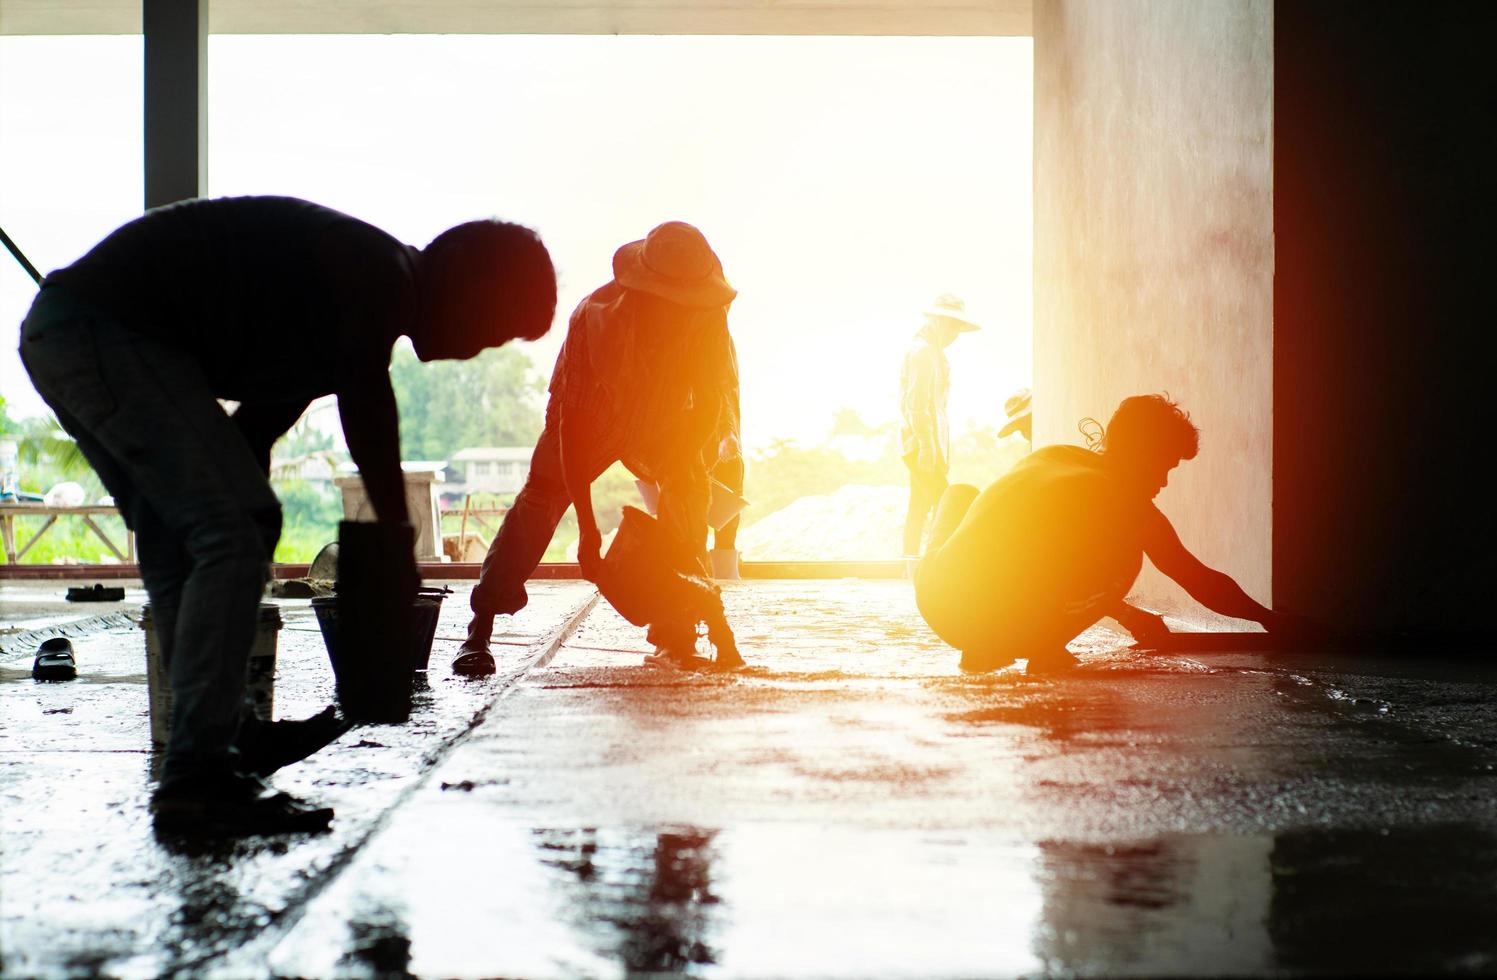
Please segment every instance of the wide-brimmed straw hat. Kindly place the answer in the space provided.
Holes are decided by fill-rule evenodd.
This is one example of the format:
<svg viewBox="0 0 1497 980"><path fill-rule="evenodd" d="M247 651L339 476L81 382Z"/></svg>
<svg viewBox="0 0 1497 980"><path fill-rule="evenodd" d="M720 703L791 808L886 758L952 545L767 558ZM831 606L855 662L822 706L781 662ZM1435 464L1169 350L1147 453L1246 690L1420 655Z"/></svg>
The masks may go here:
<svg viewBox="0 0 1497 980"><path fill-rule="evenodd" d="M1006 400L1004 408L1009 420L997 434L1001 438L1018 431L1027 439L1032 439L1032 395L1030 389L1022 389Z"/></svg>
<svg viewBox="0 0 1497 980"><path fill-rule="evenodd" d="M613 260L614 277L622 286L647 292L688 307L707 308L726 306L736 297L737 291L726 281L720 261L698 229L684 222L670 221L657 226L642 240L625 244L616 251Z"/></svg>
<svg viewBox="0 0 1497 980"><path fill-rule="evenodd" d="M964 301L952 294L941 294L924 312L925 316L931 318L941 318L953 321L959 333L979 330L980 326L972 320L966 309Z"/></svg>

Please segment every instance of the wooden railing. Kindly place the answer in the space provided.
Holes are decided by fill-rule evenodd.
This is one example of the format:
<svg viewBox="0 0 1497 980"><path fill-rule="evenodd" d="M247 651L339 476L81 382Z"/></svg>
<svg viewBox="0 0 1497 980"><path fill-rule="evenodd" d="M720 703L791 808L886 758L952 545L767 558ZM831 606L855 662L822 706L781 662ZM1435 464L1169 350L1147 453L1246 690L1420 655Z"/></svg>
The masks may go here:
<svg viewBox="0 0 1497 980"><path fill-rule="evenodd" d="M31 502L0 502L0 539L2 539L6 563L14 565L64 516L78 516L94 532L114 556L123 563L133 564L135 560L134 534L125 529L125 550L121 550L93 518L100 516L119 516L117 508L109 505L55 506ZM45 518L45 522L29 539L23 547L17 548L15 523L18 517L30 517Z"/></svg>

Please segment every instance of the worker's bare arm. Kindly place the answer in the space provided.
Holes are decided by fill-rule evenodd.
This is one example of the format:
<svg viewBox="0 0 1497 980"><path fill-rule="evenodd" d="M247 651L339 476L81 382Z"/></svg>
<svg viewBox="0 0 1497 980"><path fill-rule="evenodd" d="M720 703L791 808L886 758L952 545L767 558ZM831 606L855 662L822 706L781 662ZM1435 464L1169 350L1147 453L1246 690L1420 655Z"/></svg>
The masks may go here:
<svg viewBox="0 0 1497 980"><path fill-rule="evenodd" d="M1278 619L1271 610L1254 600L1231 577L1204 564L1184 546L1170 522L1156 508L1146 531L1145 551L1153 564L1164 574L1178 583L1195 599L1214 612L1234 618L1256 621L1272 629Z"/></svg>

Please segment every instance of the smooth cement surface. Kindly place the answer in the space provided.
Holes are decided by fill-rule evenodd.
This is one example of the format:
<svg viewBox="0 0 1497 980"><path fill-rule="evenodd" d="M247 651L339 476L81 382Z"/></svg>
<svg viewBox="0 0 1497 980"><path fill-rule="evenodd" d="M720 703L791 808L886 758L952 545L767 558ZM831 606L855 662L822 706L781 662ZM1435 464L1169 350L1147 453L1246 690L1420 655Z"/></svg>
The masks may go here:
<svg viewBox="0 0 1497 980"><path fill-rule="evenodd" d="M145 808L151 762L140 631L103 620L75 639L81 677L67 684L34 684L25 630L91 614L138 611L138 590L117 607L60 609L61 584L5 585L0 671L0 967L6 975L591 976L670 972L707 976L898 976L1497 972L1497 728L1492 724L1497 668L1440 656L1395 661L1330 655L1168 654L1130 652L1125 637L1099 628L1074 645L1084 666L1066 678L1027 678L1019 668L969 678L920 624L905 582L748 582L727 589L727 603L751 668L733 675L695 675L642 666L643 638L578 583L542 583L527 611L498 625L497 676L465 682L447 668L465 619L465 592L450 597L411 725L358 728L311 760L276 775L277 786L330 802L339 812L330 834L212 846L153 838ZM306 602L284 602L276 706L282 718L308 715L331 698L331 673Z"/></svg>

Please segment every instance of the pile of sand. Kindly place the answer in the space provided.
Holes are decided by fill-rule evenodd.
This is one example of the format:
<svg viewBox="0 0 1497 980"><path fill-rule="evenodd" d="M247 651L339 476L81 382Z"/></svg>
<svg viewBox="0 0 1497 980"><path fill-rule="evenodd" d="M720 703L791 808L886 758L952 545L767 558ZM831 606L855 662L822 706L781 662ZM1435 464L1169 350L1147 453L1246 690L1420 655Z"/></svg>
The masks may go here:
<svg viewBox="0 0 1497 980"><path fill-rule="evenodd" d="M846 485L829 494L803 497L741 529L737 543L743 560L752 561L879 560L894 559L900 556L902 533L908 499L908 489L901 486Z"/></svg>

